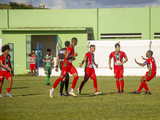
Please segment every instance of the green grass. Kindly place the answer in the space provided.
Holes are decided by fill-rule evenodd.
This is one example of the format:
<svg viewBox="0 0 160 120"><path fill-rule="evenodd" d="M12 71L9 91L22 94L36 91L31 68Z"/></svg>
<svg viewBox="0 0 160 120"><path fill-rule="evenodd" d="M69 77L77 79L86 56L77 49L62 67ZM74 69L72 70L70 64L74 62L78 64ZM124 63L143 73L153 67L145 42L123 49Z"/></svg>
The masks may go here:
<svg viewBox="0 0 160 120"><path fill-rule="evenodd" d="M42 120L49 119L58 120L63 119L94 120L92 119L101 120L105 119L112 120L160 120L160 77L155 78L147 83L149 88L152 93L151 95L144 95L145 90L143 89L140 95L131 94L132 91L137 90L140 84L140 77L124 77L125 83L125 94L117 94L117 91L115 83L115 79L112 77L98 77L98 85L99 91L103 92L103 95L95 96L94 94L93 81L89 80L84 87L82 91L82 95L75 97L71 96L67 97L58 97L59 90L59 86L55 89L54 93L54 97L52 100L49 96L49 90L51 86L45 86L46 77L41 77L19 76L13 76L14 82L12 88L11 93L14 97L10 98L6 97L0 98L0 120L16 120L20 119L23 120L27 119L31 120ZM5 96L6 91L8 83L5 79L2 91L2 95ZM82 80L81 76L77 83L76 87L74 91L77 95L77 90ZM53 84L57 77L51 77L51 84ZM71 79L70 81L69 88L71 87Z"/></svg>

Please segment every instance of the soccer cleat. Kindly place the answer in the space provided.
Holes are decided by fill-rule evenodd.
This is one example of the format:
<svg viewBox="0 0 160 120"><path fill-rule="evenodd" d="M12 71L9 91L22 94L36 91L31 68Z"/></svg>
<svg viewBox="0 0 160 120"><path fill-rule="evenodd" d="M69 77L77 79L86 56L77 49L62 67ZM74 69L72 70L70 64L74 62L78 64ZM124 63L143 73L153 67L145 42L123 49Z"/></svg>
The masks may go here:
<svg viewBox="0 0 160 120"><path fill-rule="evenodd" d="M50 90L49 89L50 97L53 98L53 92L54 91Z"/></svg>
<svg viewBox="0 0 160 120"><path fill-rule="evenodd" d="M140 92L136 91L134 92L132 93L134 94L140 94Z"/></svg>
<svg viewBox="0 0 160 120"><path fill-rule="evenodd" d="M6 97L11 97L13 96L9 94L11 93L6 93Z"/></svg>
<svg viewBox="0 0 160 120"><path fill-rule="evenodd" d="M117 94L121 94L120 89Z"/></svg>
<svg viewBox="0 0 160 120"><path fill-rule="evenodd" d="M122 95L124 93L122 89L121 92Z"/></svg>
<svg viewBox="0 0 160 120"><path fill-rule="evenodd" d="M0 97L4 97L1 95L0 93Z"/></svg>
<svg viewBox="0 0 160 120"><path fill-rule="evenodd" d="M36 74L33 75L36 76Z"/></svg>
<svg viewBox="0 0 160 120"><path fill-rule="evenodd" d="M77 95L70 91L69 94L76 97Z"/></svg>
<svg viewBox="0 0 160 120"><path fill-rule="evenodd" d="M96 92L95 95L101 95L103 93L101 92Z"/></svg>
<svg viewBox="0 0 160 120"><path fill-rule="evenodd" d="M59 93L58 96L64 96L64 94L63 93Z"/></svg>
<svg viewBox="0 0 160 120"><path fill-rule="evenodd" d="M150 91L149 92L145 92L145 94L152 94Z"/></svg>
<svg viewBox="0 0 160 120"><path fill-rule="evenodd" d="M78 89L78 94L81 95L81 89L80 91L78 87L77 91Z"/></svg>
<svg viewBox="0 0 160 120"><path fill-rule="evenodd" d="M67 90L65 93L65 96L70 96L70 95Z"/></svg>
<svg viewBox="0 0 160 120"><path fill-rule="evenodd" d="M45 84L48 85L50 85L50 83Z"/></svg>

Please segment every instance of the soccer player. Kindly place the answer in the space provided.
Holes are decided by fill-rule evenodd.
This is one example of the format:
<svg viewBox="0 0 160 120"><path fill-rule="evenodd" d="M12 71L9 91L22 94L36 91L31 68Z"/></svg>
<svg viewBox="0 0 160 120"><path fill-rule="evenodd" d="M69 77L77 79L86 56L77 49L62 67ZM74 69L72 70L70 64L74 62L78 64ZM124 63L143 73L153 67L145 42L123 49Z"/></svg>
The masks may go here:
<svg viewBox="0 0 160 120"><path fill-rule="evenodd" d="M93 64L94 66L95 64L96 68L98 68L98 64L96 64L94 60L94 56L93 52L95 51L95 45L90 45L90 51L85 54L85 58L83 60L81 64L80 62L80 66L81 68L85 61L85 72L84 79L81 83L80 87L78 89L78 94L81 95L81 91L84 85L88 80L89 78L93 79L93 83L95 90L95 95L103 94L100 92L98 92L97 81L96 75L95 72Z"/></svg>
<svg viewBox="0 0 160 120"><path fill-rule="evenodd" d="M73 37L75 38L72 38L71 42L72 42L71 44L67 49L65 53L65 57L64 61L62 65L62 71L60 76L55 82L51 90L49 90L50 94L50 97L53 98L53 92L56 87L60 81L62 81L65 76L66 76L69 71L71 75L72 74L74 78L72 84L71 91L69 93L70 95L77 96L73 91L76 85L77 81L79 77L76 69L72 64L72 61L76 59L74 58L79 55L76 53L74 53L74 48L77 44L77 40L78 42L77 38Z"/></svg>
<svg viewBox="0 0 160 120"><path fill-rule="evenodd" d="M136 61L136 60L135 58L135 62L139 65L143 67L143 66L147 65L147 67L149 71L146 72L145 76L142 77L140 81L141 83L140 87L139 87L138 91L132 92L135 94L140 94L140 90L141 91L143 87L145 88L146 92L145 94L151 94L151 92L150 92L146 83L147 82L148 82L156 76L156 63L154 58L152 57L153 53L151 50L148 50L146 54L146 57L149 59L145 59L143 56L142 59L147 61L143 62L145 63L140 63Z"/></svg>
<svg viewBox="0 0 160 120"><path fill-rule="evenodd" d="M34 74L36 77L36 62L37 56L35 55L35 51L31 51L33 52L29 53L30 59L30 67L32 77ZM34 69L34 73L33 75L33 71Z"/></svg>
<svg viewBox="0 0 160 120"><path fill-rule="evenodd" d="M52 70L54 67L54 63L53 56L51 54L51 49L47 49L47 54L44 56L43 61L43 65L45 73L47 77L47 80L46 85L50 85L50 81L49 81Z"/></svg>
<svg viewBox="0 0 160 120"><path fill-rule="evenodd" d="M10 48L9 45L6 45L2 46L2 51L3 53L0 57L0 67L1 65L0 72L0 97L4 97L1 95L2 84L3 85L4 80L5 76L6 78L9 82L7 91L6 96L8 97L12 97L12 95L10 95L11 88L12 84L12 74L9 72L13 72L12 71L10 60L10 57L9 52Z"/></svg>
<svg viewBox="0 0 160 120"><path fill-rule="evenodd" d="M70 44L70 42L69 41L65 41L65 48L60 49L56 62L56 66L55 71L58 72L58 64L60 61L60 69L62 72L62 64L64 60L65 56L64 54ZM63 93L64 83L65 85L65 95L68 96L69 95L68 91L69 79L69 75L67 72L67 74L63 79L61 82L60 87L60 91L59 96L64 96Z"/></svg>
<svg viewBox="0 0 160 120"><path fill-rule="evenodd" d="M109 57L109 66L110 70L112 70L111 63L112 56L114 59L114 73L116 80L116 85L118 90L118 94L121 94L119 93L123 94L124 85L123 74L123 64L127 62L128 60L127 56L126 56L125 52L121 51L120 50L120 45L121 44L117 43L115 45L115 51L110 54ZM120 89L120 85L121 83L121 92ZM125 59L123 62L123 58ZM120 79L120 83L119 82Z"/></svg>

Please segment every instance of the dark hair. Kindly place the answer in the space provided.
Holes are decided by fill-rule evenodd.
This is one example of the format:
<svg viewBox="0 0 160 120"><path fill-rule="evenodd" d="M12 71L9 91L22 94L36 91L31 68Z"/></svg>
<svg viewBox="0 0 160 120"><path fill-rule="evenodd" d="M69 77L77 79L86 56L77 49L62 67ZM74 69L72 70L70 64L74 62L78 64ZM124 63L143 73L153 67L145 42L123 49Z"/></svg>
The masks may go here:
<svg viewBox="0 0 160 120"><path fill-rule="evenodd" d="M70 44L70 41L65 41L65 45L67 48Z"/></svg>
<svg viewBox="0 0 160 120"><path fill-rule="evenodd" d="M51 52L51 48L50 50L48 47L47 52Z"/></svg>
<svg viewBox="0 0 160 120"><path fill-rule="evenodd" d="M10 51L10 46L9 45L6 45L2 46L2 50L1 48L2 52L3 52L7 50L8 48Z"/></svg>
<svg viewBox="0 0 160 120"><path fill-rule="evenodd" d="M153 51L149 50L148 51L152 57L153 54Z"/></svg>
<svg viewBox="0 0 160 120"><path fill-rule="evenodd" d="M95 47L95 45L90 45L90 49L92 47Z"/></svg>
<svg viewBox="0 0 160 120"><path fill-rule="evenodd" d="M73 42L78 40L77 39L76 37L75 37L73 37L71 41Z"/></svg>
<svg viewBox="0 0 160 120"><path fill-rule="evenodd" d="M120 45L121 44L117 43L115 45L115 49L118 45L120 48Z"/></svg>

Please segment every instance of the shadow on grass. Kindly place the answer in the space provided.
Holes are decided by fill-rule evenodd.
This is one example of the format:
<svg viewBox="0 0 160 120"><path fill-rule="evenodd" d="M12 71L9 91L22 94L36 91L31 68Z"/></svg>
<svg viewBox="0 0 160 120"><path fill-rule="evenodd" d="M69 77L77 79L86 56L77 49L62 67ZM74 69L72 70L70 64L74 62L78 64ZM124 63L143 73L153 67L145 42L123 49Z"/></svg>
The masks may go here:
<svg viewBox="0 0 160 120"><path fill-rule="evenodd" d="M81 97L90 97L101 96L108 95L108 93L103 93L100 95L96 95L92 93L84 93L86 94L81 94Z"/></svg>
<svg viewBox="0 0 160 120"><path fill-rule="evenodd" d="M14 87L11 89L25 89L30 87Z"/></svg>
<svg viewBox="0 0 160 120"><path fill-rule="evenodd" d="M35 94L30 94L20 95L16 95L13 97L25 96L31 96L45 94L43 93L37 93Z"/></svg>
<svg viewBox="0 0 160 120"><path fill-rule="evenodd" d="M107 94L117 94L117 92L110 92Z"/></svg>

